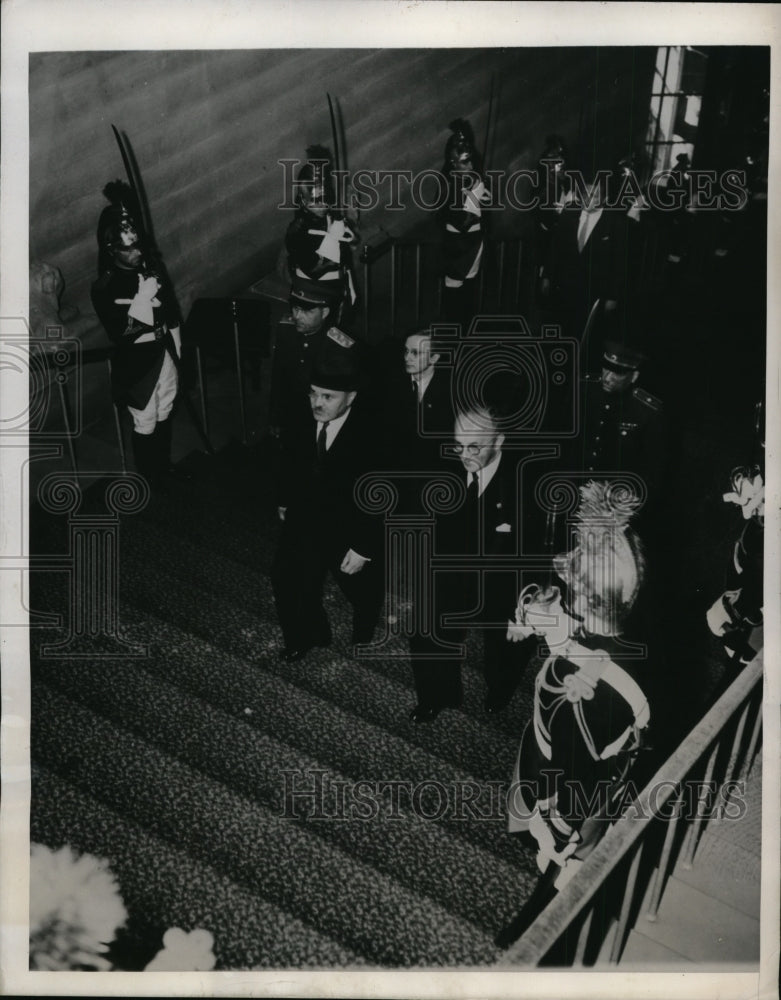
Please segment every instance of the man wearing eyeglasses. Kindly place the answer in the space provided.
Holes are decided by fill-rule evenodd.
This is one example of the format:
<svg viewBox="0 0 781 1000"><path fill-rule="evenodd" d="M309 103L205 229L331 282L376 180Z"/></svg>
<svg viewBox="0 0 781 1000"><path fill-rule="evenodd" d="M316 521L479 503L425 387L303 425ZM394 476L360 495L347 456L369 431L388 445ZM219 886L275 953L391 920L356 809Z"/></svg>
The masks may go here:
<svg viewBox="0 0 781 1000"><path fill-rule="evenodd" d="M443 659L441 646L435 641L463 644L469 627L479 627L483 641L483 670L487 689L484 706L489 715L500 712L509 703L529 655L527 649L506 641L506 624L513 611L517 587L517 574L514 565L502 566L502 558L517 555L519 511L514 463L502 453L504 438L496 413L482 406L456 414L453 454L460 461L456 474L464 485L464 501L453 513L439 517L435 535L435 554L453 558L453 570L436 573L432 581L434 636L416 635L409 640L418 703L410 715L412 722L432 722L444 708L460 706L462 696L461 673L462 655ZM447 625L446 618L458 615L458 623Z"/></svg>

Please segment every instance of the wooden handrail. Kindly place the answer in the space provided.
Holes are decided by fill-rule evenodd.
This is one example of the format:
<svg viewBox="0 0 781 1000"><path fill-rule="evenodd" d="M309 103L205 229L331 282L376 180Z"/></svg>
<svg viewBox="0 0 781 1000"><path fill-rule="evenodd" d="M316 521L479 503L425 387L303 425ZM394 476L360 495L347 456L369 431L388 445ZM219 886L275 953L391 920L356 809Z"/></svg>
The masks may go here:
<svg viewBox="0 0 781 1000"><path fill-rule="evenodd" d="M761 680L763 672L763 649L755 656L641 791L630 808L629 814L614 824L584 863L582 868L537 918L520 939L508 949L502 963L517 965L537 965L595 894L628 851L645 831L675 790L721 733L728 722ZM651 808L652 795L655 811Z"/></svg>

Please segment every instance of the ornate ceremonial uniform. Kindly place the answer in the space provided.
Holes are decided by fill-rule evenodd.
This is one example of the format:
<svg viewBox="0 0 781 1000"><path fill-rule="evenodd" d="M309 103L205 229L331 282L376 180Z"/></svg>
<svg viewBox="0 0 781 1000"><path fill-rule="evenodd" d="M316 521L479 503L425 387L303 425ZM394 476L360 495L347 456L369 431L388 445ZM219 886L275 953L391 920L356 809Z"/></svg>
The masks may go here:
<svg viewBox="0 0 781 1000"><path fill-rule="evenodd" d="M90 290L93 306L110 339L117 346L112 365L112 389L116 403L128 406L134 425L132 442L137 471L153 482L170 472L170 416L178 389L176 358L181 352L178 312L173 291L160 263L142 242L137 221L138 206L130 186L118 181L107 185L103 192L112 204L103 210L98 223L99 277Z"/></svg>
<svg viewBox="0 0 781 1000"><path fill-rule="evenodd" d="M641 686L642 671L631 661L620 661L621 644L614 638L601 636L570 640L546 660L536 678L533 721L525 733L517 761L508 807L510 832L529 828L529 818L536 806L536 815L532 825L563 860L591 843L588 826L610 818L611 793L620 782L631 754L641 744L641 734L650 722L650 706Z"/></svg>
<svg viewBox="0 0 781 1000"><path fill-rule="evenodd" d="M322 283L331 289L335 304L334 321L345 321L344 307L354 305L356 298L355 285L352 273L352 248L357 242L355 224L348 219L343 211L333 207L336 201L331 175L331 152L323 146L312 146L307 150L308 160L301 169L297 181L299 206L286 232L285 243L290 277L294 281L301 278Z"/></svg>
<svg viewBox="0 0 781 1000"><path fill-rule="evenodd" d="M114 267L103 274L92 286L91 295L95 311L109 337L118 348L112 362L112 388L116 403L141 411L146 408L163 372L166 358L166 340L170 335L169 331L178 327L178 315L170 286L165 282L154 295L160 304L153 306L153 323L147 324L128 315L130 304L138 292L140 271ZM166 385L162 387L166 399L161 407L158 419L165 419L170 411L176 392L176 373L172 363L166 369Z"/></svg>
<svg viewBox="0 0 781 1000"><path fill-rule="evenodd" d="M442 318L465 326L470 323L476 308L474 288L474 281L480 270L483 255L485 223L483 217L483 209L490 199L480 172L480 158L475 147L472 130L467 121L459 119L451 123L452 134L446 146L443 172L448 181L447 201L439 214L443 237L443 260L444 284L442 304Z"/></svg>

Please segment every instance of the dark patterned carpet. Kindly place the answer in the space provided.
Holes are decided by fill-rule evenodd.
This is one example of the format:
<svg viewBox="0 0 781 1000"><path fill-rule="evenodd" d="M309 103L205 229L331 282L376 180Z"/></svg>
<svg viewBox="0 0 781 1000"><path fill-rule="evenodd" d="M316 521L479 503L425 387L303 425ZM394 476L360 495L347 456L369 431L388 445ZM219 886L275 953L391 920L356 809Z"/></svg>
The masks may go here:
<svg viewBox="0 0 781 1000"><path fill-rule="evenodd" d="M63 614L63 627L32 630L33 789L30 837L55 848L63 844L109 859L131 917L113 953L117 964L132 968L153 955L167 927L205 927L214 934L217 968L483 965L501 959L492 938L527 896L537 876L532 854L504 830L503 790L510 776L519 733L530 712L531 676L526 678L504 719L485 717L477 641L471 638L463 710L446 712L430 727L414 727L406 718L415 698L403 641L396 639L382 659L354 660L347 648L350 615L337 588L329 587L326 604L335 629L335 645L288 666L278 659L279 638L267 574L277 528L269 492L271 456L262 446L254 452L234 446L212 459L195 455L187 464L193 478L120 520L120 633L125 640L148 645L147 657L118 659L114 643L98 636L84 638L78 659L40 653L67 635L69 577L66 573L36 572L31 585L31 607ZM37 554L65 552L68 545L68 518L35 511L31 538ZM80 515L100 511L104 492L100 483L85 493Z"/></svg>

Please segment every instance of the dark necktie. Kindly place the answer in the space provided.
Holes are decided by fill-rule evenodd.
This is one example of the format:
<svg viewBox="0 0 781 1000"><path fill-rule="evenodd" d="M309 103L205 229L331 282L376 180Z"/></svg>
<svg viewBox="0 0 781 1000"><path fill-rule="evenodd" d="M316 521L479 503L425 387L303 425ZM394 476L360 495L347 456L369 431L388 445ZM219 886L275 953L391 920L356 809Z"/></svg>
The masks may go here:
<svg viewBox="0 0 781 1000"><path fill-rule="evenodd" d="M316 441L317 459L319 463L323 463L326 453L326 430L330 421L326 421L321 424Z"/></svg>
<svg viewBox="0 0 781 1000"><path fill-rule="evenodd" d="M469 517L473 519L477 509L479 496L478 491L478 478L473 474L471 481L467 487L465 509Z"/></svg>
<svg viewBox="0 0 781 1000"><path fill-rule="evenodd" d="M477 476L473 475L471 481L467 486L464 510L464 526L466 537L464 538L465 554L476 554L479 550L479 544L480 528L478 512L479 501Z"/></svg>

